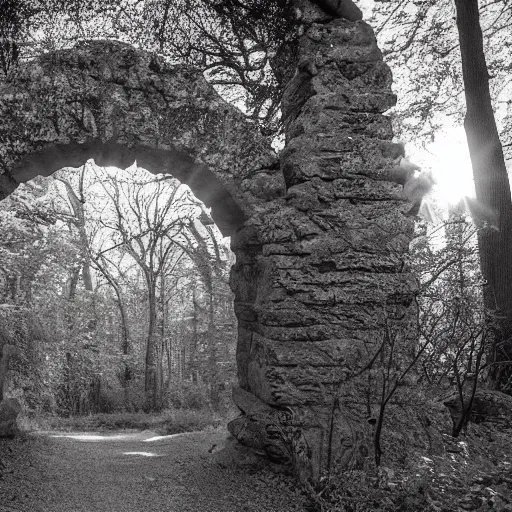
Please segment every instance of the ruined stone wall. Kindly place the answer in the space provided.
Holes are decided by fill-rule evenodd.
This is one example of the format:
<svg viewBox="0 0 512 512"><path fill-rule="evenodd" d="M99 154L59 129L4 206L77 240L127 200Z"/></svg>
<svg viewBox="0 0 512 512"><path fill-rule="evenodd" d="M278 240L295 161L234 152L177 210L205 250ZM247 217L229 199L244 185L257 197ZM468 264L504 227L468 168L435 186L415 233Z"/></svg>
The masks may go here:
<svg viewBox="0 0 512 512"><path fill-rule="evenodd" d="M401 344L414 343L414 331L409 325L415 283L404 262L412 230L412 220L406 216L400 187L387 179L401 148L392 143L391 119L383 113L395 104L390 70L384 62L371 28L362 21L354 22L335 17L308 2L300 2L304 35L300 38L298 70L284 92L283 111L286 127L286 146L279 159L286 184L286 196L271 203L263 214L252 217L234 237L234 249L246 257L238 259L233 274L239 329L238 364L241 389L235 391L235 401L245 414L230 424L230 430L245 443L260 447L276 458L290 458L301 478L316 478L333 467L363 467L373 462L372 427L367 421L378 397L368 396L367 367L382 342L391 321L398 330Z"/></svg>
<svg viewBox="0 0 512 512"><path fill-rule="evenodd" d="M394 104L389 68L384 64L372 30L366 23L337 17L336 8L326 10L307 0L297 0L302 34L297 42L298 70L286 88L282 107L286 128L286 145L279 159L241 113L223 101L195 68L168 65L157 57L123 44L105 41L86 42L73 49L48 54L23 66L15 81L0 84L0 200L19 184L39 174L47 175L64 166L79 166L92 157L101 165L125 167L135 161L152 172L168 172L189 185L195 194L212 208L212 215L225 235L231 235L236 259L231 278L239 327L237 357L239 384L233 396L242 413L228 428L241 442L263 450L274 459L291 461L300 477L318 479L322 472L334 467L365 467L372 458L372 427L366 420L377 400L368 390L366 371L392 322L403 344L414 343L414 330L407 330L415 283L404 262L413 222L402 213L409 207L402 199L400 187L387 179L401 148L392 143L391 119L382 114Z"/></svg>
<svg viewBox="0 0 512 512"><path fill-rule="evenodd" d="M12 192L19 184L39 175L48 175L65 166L80 166L93 157L97 164L126 168L137 159L138 165L154 173L170 173L191 187L198 198L214 208L213 215L220 229L227 235L237 228L269 198L283 193L284 185L280 173L273 172L278 168L278 158L265 140L238 109L226 103L205 80L200 70L186 65L170 65L154 54L137 50L130 45L114 41L84 41L69 49L46 54L22 65L18 72L11 80L0 83L0 199Z"/></svg>

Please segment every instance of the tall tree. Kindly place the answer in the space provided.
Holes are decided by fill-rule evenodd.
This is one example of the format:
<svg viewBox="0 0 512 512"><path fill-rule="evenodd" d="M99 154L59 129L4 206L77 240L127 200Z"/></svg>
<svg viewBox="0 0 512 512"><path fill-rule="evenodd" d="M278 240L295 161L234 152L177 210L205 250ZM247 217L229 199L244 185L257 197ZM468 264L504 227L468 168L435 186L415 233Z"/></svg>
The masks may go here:
<svg viewBox="0 0 512 512"><path fill-rule="evenodd" d="M82 277L85 289L92 292L93 288L90 264L89 247L89 243L86 228L86 222L84 204L85 204L84 187L84 180L86 165L80 169L78 184L78 195L68 180L58 176L55 178L64 184L67 193L67 197L74 216L70 219L77 230L78 234L78 243L82 259L81 263Z"/></svg>
<svg viewBox="0 0 512 512"><path fill-rule="evenodd" d="M148 328L145 365L145 388L148 408L156 410L162 407L161 360L162 356L161 323L162 310L159 306L166 301L158 298L166 291L160 289L162 275L166 270L168 262L179 249L175 242L180 235L187 219L194 213L195 207L188 197L188 193L175 179L153 179L143 182L135 182L121 181L113 176L105 176L101 183L111 203L112 220L106 219L102 222L104 228L112 233L113 247L120 247L130 255L140 268L146 282L148 303Z"/></svg>
<svg viewBox="0 0 512 512"><path fill-rule="evenodd" d="M511 389L512 370L505 363L512 360L512 201L503 151L497 128L493 110L489 85L489 75L485 57L479 11L478 0L455 0L465 94L467 110L464 122L472 164L477 198L480 203L498 216L498 229L486 228L480 230L478 239L482 273L486 283L484 287L484 300L486 308L492 316L496 326L494 349L493 357L496 363L491 375L497 387Z"/></svg>
<svg viewBox="0 0 512 512"><path fill-rule="evenodd" d="M105 251L100 251L91 255L91 260L94 266L101 274L114 291L116 299L116 303L119 311L121 332L121 346L123 355L127 357L130 353L130 332L128 322L128 313L120 278L124 274L121 268L122 264L123 255L122 253L120 259L116 264L112 259ZM126 386L132 377L132 373L128 361L124 360L124 370L121 376L122 385Z"/></svg>

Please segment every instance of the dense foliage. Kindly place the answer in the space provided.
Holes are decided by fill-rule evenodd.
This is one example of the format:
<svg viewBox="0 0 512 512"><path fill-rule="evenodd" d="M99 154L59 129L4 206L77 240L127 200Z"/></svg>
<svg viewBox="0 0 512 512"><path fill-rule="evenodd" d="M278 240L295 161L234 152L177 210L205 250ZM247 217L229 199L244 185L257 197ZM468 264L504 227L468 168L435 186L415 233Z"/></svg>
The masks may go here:
<svg viewBox="0 0 512 512"><path fill-rule="evenodd" d="M150 175L141 169L123 172L101 169L88 162L87 168L63 170L50 179L39 178L24 186L0 205L0 222L5 235L0 244L2 263L0 270L2 340L18 346L20 355L14 364L13 388L32 410L67 414L162 407L166 405L222 408L234 371L235 325L231 293L227 281L232 257L228 247L204 206L193 197L189 189L170 177ZM158 402L147 403L148 388L143 384L149 370L158 381ZM148 345L153 352L148 363Z"/></svg>
<svg viewBox="0 0 512 512"><path fill-rule="evenodd" d="M419 2L408 0L393 2L376 0L370 22L374 28L386 60L393 71L395 87L400 92L394 118L397 135L408 141L416 142L432 140L442 132L447 124L462 125L465 110L460 52L456 23L455 4L450 0ZM480 1L480 15L494 106L504 146L510 157L510 104L509 100L511 87L510 32L512 28L512 8L507 0Z"/></svg>

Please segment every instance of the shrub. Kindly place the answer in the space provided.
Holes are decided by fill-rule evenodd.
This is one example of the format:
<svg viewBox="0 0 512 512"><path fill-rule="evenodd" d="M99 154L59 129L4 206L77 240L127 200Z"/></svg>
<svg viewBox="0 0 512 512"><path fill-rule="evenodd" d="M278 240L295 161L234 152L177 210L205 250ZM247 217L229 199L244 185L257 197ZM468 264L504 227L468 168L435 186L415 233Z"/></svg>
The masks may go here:
<svg viewBox="0 0 512 512"><path fill-rule="evenodd" d="M25 416L22 424L29 430L53 429L62 430L78 430L82 431L99 430L114 430L123 429L152 430L162 435L198 431L210 428L215 428L223 425L223 419L206 409L201 411L182 410L167 410L157 415L153 415L140 412L123 412L111 414L102 413L86 416L73 416L68 418L50 417L41 418Z"/></svg>
<svg viewBox="0 0 512 512"><path fill-rule="evenodd" d="M128 383L126 387L103 386L100 395L100 411L104 413L137 412L142 411L145 405L144 382L140 380L133 380Z"/></svg>
<svg viewBox="0 0 512 512"><path fill-rule="evenodd" d="M347 512L413 512L431 510L428 494L430 483L423 474L410 479L404 479L398 483L389 483L387 477L387 472L353 471L342 472L327 479L316 489L310 488L308 493L310 502L308 510L312 512L328 512L332 511Z"/></svg>
<svg viewBox="0 0 512 512"><path fill-rule="evenodd" d="M165 394L165 401L169 407L180 409L202 410L205 409L210 408L210 404L207 387L201 383L193 383L189 381L185 381L180 383L176 383L171 390L167 390Z"/></svg>

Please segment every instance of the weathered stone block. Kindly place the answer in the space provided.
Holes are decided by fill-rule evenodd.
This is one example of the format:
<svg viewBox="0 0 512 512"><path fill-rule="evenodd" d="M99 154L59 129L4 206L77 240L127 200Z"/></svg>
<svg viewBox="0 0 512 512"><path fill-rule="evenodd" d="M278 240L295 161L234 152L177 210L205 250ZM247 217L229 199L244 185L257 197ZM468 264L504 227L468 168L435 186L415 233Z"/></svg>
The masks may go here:
<svg viewBox="0 0 512 512"><path fill-rule="evenodd" d="M387 87L391 85L392 79L389 68L382 62L359 63L345 62L338 63L334 62L330 62L317 68L317 72L311 79L311 85L316 94L328 94L330 93L345 96L347 103L349 96L353 104L354 101L362 101L357 98L368 96L373 93L377 98L382 97Z"/></svg>
<svg viewBox="0 0 512 512"><path fill-rule="evenodd" d="M354 133L358 135L384 140L391 140L393 136L392 127L390 118L379 114L366 112L362 113L329 109L325 109L319 102L309 101L304 106L300 116L289 126L289 134L292 139L303 134L316 133L326 133L334 129Z"/></svg>
<svg viewBox="0 0 512 512"><path fill-rule="evenodd" d="M363 16L361 11L358 7L353 0L315 0L323 9L337 18L340 17L347 20L352 21L357 21L361 20Z"/></svg>
<svg viewBox="0 0 512 512"><path fill-rule="evenodd" d="M477 423L485 422L493 425L502 432L509 431L512 433L512 396L493 390L480 388L476 390L472 407L468 420ZM451 395L447 397L443 400L443 404L448 408L454 425L456 425L460 419L462 414L462 406L458 392L454 391ZM464 404L467 408L472 392L471 385L463 393Z"/></svg>
<svg viewBox="0 0 512 512"><path fill-rule="evenodd" d="M334 136L326 130L314 134L310 133L295 137L287 145L281 154L282 168L287 187L316 178L330 181L349 177L362 176L382 181L382 169L387 169L393 165L397 145L386 140L372 139L347 131L340 130L338 138Z"/></svg>
<svg viewBox="0 0 512 512"><path fill-rule="evenodd" d="M307 31L301 42L301 60L319 56L325 60L334 60L340 62L344 61L361 63L382 61L382 54L378 48L375 36L371 27L363 21L353 23L343 19L336 19L329 23L323 24L313 24Z"/></svg>

